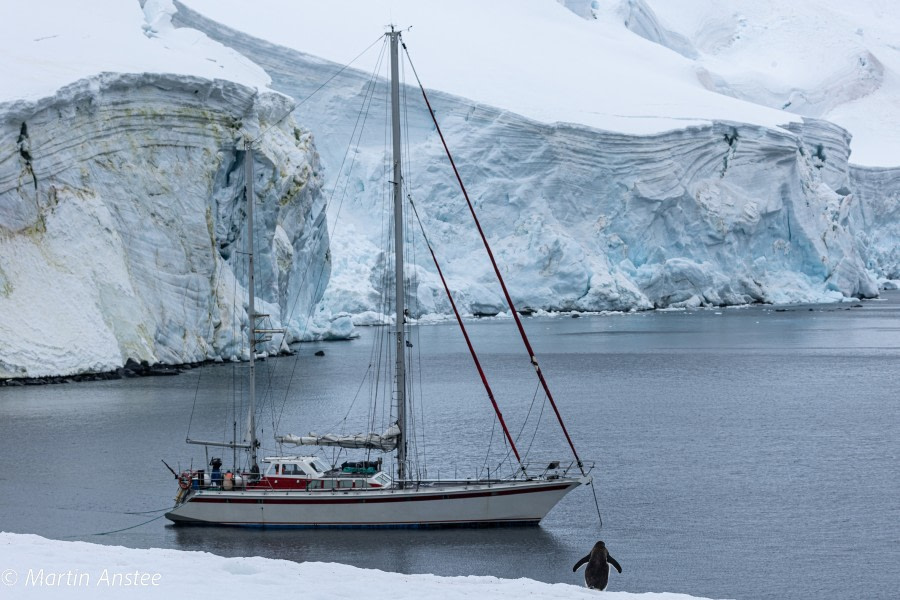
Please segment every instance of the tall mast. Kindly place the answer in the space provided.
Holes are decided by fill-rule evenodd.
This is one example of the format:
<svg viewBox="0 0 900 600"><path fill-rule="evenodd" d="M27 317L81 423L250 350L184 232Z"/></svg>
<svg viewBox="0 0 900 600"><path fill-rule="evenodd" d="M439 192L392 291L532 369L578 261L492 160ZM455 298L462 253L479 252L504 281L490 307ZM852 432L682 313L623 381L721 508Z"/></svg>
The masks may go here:
<svg viewBox="0 0 900 600"><path fill-rule="evenodd" d="M403 231L401 150L401 133L399 99L398 48L400 33L392 28L389 33L391 58L391 96L392 118L393 164L394 248L395 252L396 366L395 372L398 413L398 423L400 430L397 449L398 473L401 488L406 477L406 450L407 444L405 354L405 300L403 252L404 248Z"/></svg>
<svg viewBox="0 0 900 600"><path fill-rule="evenodd" d="M254 200L252 144L251 140L245 140L245 191L247 206L247 231L249 264L248 273L249 298L248 303L249 315L249 344L250 352L249 375L249 423L250 445L250 465L252 471L258 471L257 454L258 441L256 436L255 421L255 375L256 331L255 296L253 217Z"/></svg>

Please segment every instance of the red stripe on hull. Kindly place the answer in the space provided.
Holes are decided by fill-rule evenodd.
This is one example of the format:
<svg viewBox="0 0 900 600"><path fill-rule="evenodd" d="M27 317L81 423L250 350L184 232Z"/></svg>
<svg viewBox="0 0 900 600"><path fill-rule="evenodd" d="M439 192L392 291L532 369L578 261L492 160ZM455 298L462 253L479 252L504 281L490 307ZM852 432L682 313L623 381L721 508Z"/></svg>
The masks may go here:
<svg viewBox="0 0 900 600"><path fill-rule="evenodd" d="M396 496L358 497L343 498L339 497L319 498L268 498L264 497L248 498L237 498L210 496L197 496L190 498L187 502L207 503L262 504L348 504L437 501L511 495L548 492L562 490L570 487L570 484L523 490L487 490L483 492L474 492L455 494L436 494L425 496L412 496L400 495Z"/></svg>

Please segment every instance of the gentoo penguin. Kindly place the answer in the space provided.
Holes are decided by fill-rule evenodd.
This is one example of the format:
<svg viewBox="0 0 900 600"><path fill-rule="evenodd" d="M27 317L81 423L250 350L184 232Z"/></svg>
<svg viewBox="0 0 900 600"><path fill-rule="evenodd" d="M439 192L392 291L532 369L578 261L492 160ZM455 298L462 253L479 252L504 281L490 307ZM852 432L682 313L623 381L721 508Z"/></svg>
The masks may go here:
<svg viewBox="0 0 900 600"><path fill-rule="evenodd" d="M577 571L581 566L587 563L584 576L585 578L585 583L588 588L602 591L606 589L609 578L609 564L612 564L620 574L622 569L618 562L610 555L603 541L598 541L593 547L590 553L578 561L573 567L573 572Z"/></svg>

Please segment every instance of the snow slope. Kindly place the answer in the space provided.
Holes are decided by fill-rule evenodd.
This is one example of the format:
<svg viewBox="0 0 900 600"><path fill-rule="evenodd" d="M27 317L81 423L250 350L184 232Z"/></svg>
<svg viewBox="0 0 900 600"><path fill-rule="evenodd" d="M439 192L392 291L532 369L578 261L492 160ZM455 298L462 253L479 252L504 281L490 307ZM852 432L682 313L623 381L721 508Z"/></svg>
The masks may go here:
<svg viewBox="0 0 900 600"><path fill-rule="evenodd" d="M264 71L239 54L208 39L197 31L171 29L166 14L172 11L171 3L164 0L146 0L146 16L137 1L92 0L89 9L82 3L53 0L32 0L26 3L9 3L0 22L0 45L5 59L0 64L0 101L35 100L51 95L64 86L102 72L135 73L149 72L188 75L210 79L221 78L264 90L270 81Z"/></svg>
<svg viewBox="0 0 900 600"><path fill-rule="evenodd" d="M185 4L219 22L268 41L345 65L390 21L401 28L412 26L407 39L414 45L418 71L427 75L425 85L544 122L564 121L626 133L656 133L691 123L727 120L772 127L797 120L797 115L827 119L851 131L854 164L888 167L900 165L900 58L900 13L891 0L828 0L785 3L771 0L735 4L716 0L559 0L496 0L490 3L467 0L449 4L394 0L329 2L265 0L253 11L243 10L239 0L185 0ZM373 64L364 59L355 65L367 72Z"/></svg>
<svg viewBox="0 0 900 600"><path fill-rule="evenodd" d="M442 577L431 575L405 575L330 563L301 563L257 557L227 558L207 553L157 549L139 549L50 540L33 535L0 533L0 589L5 588L21 599L57 597L64 594L66 598L148 598L293 597L298 595L314 599L359 597L361 590L370 600L389 599L393 600L430 598L451 599L473 598L516 599L527 596L551 599L604 598L612 600L691 600L692 596L668 593L633 594L625 592L599 592L568 584L549 584L522 578L513 580L490 577ZM565 573L574 580L581 575Z"/></svg>
<svg viewBox="0 0 900 600"><path fill-rule="evenodd" d="M819 0L815 2L782 2L766 0L736 4L711 0L632 0L617 7L618 13L633 31L684 56L692 62L695 76L705 87L716 92L762 105L835 122L852 133L852 162L859 165L889 167L900 165L900 124L895 116L900 113L900 12L892 0Z"/></svg>
<svg viewBox="0 0 900 600"><path fill-rule="evenodd" d="M345 65L382 33L389 22L402 29L412 27L405 37L412 50L417 69L427 87L514 112L526 118L544 122L570 122L629 134L651 134L719 119L772 127L798 120L797 116L705 90L692 74L692 61L631 33L618 19L585 20L551 0L462 0L450 3L419 2L414 0L347 0L315 1L261 0L248 12L240 0L187 0L183 4L225 25L270 42ZM353 66L370 73L378 53L369 53Z"/></svg>

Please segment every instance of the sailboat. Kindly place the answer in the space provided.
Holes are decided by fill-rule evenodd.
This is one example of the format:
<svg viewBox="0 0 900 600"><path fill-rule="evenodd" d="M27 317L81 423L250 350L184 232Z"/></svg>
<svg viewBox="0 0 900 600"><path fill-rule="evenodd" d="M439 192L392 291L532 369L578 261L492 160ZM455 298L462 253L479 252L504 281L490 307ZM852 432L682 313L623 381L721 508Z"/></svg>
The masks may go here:
<svg viewBox="0 0 900 600"><path fill-rule="evenodd" d="M393 171L392 188L394 226L395 342L394 388L398 419L383 432L354 435L282 435L275 438L279 445L355 448L396 454L396 469L387 467L382 459L357 461L331 466L318 455L281 455L260 457L255 420L255 361L257 336L270 331L256 329L252 243L249 253L250 376L249 391L249 441L245 443L186 440L190 443L246 451L249 455L249 468L243 472L222 472L220 459L211 460L211 471L195 470L176 473L179 487L173 508L164 516L176 524L194 524L269 527L409 527L537 524L569 491L591 482L591 465L578 457L501 276L501 285L537 375L553 407L575 457L568 465L555 460L535 467L523 462L500 412L449 290L444 283L450 302L505 435L518 464L511 476L470 479L430 479L418 476L408 466L409 429L405 353L407 345L403 255L403 210L398 61L402 35L392 27L388 34L390 46ZM248 232L253 229L252 146L246 143L245 170ZM482 232L482 239L499 278L499 271ZM454 164L456 175L468 203L473 208ZM435 116L421 83L419 84L430 112Z"/></svg>

